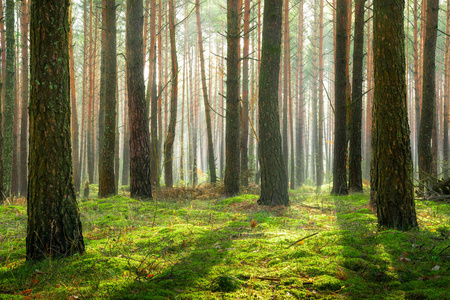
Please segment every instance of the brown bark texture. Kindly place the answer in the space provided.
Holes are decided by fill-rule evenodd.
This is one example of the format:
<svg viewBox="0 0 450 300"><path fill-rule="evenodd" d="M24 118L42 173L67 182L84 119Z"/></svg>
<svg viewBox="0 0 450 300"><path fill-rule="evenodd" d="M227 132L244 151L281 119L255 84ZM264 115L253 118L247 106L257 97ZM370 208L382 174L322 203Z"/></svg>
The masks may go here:
<svg viewBox="0 0 450 300"><path fill-rule="evenodd" d="M347 60L346 56L347 38L347 0L337 0L336 5L336 50L335 69L335 125L334 148L333 175L333 183L332 194L341 195L348 194L346 170L347 157L346 128L347 111L346 98L346 72Z"/></svg>
<svg viewBox="0 0 450 300"><path fill-rule="evenodd" d="M69 55L69 18L70 0L53 1L43 0L37 1L31 0L31 42L30 46L31 56L30 64L31 86L29 115L30 119L30 150L29 159L30 165L29 172L27 204L28 220L26 244L26 252L27 260L41 260L49 257L54 258L84 253L85 249L82 234L82 228L75 195L72 172L70 94Z"/></svg>
<svg viewBox="0 0 450 300"><path fill-rule="evenodd" d="M419 173L419 178L421 182L420 188L423 189L432 173L432 166L433 156L431 146L432 135L436 105L436 78L435 74L436 66L435 60L438 20L439 0L427 0L427 14L423 59L423 80L421 117L418 141Z"/></svg>
<svg viewBox="0 0 450 300"><path fill-rule="evenodd" d="M240 32L239 19L238 0L227 0L227 78L226 111L226 155L224 189L224 193L230 196L238 194L240 189L240 182L239 178L240 170L240 148L239 137L240 131L239 100L239 38Z"/></svg>
<svg viewBox="0 0 450 300"><path fill-rule="evenodd" d="M105 48L103 52L104 56L102 60L104 64L103 72L104 82L103 100L104 114L103 120L98 120L103 123L103 136L100 150L101 152L99 168L99 198L105 198L116 194L115 179L115 145L116 123L116 89L117 79L116 72L117 68L116 55L116 11L115 0L110 0L105 3L104 13L105 15L104 20L105 22L104 27L105 39L103 44Z"/></svg>
<svg viewBox="0 0 450 300"><path fill-rule="evenodd" d="M374 0L374 69L375 87L373 109L372 151L372 161L371 170L373 195L377 209L378 224L386 228L401 230L407 230L418 226L416 218L413 188L411 148L410 147L410 133L407 112L406 97L404 27L403 18L404 0Z"/></svg>
<svg viewBox="0 0 450 300"><path fill-rule="evenodd" d="M261 61L259 87L259 126L260 148L261 182L261 194L257 204L266 205L289 205L288 184L286 166L282 152L278 103L279 73L280 69L281 49L282 21L282 12L283 0L265 0L264 5L264 12Z"/></svg>
<svg viewBox="0 0 450 300"><path fill-rule="evenodd" d="M143 27L143 4L142 0L131 0L127 1L126 14L126 41L128 96L129 127L130 133L130 192L132 197L152 198L151 182L150 177L150 152L148 117L145 114L145 90L142 61L143 49L142 33Z"/></svg>
<svg viewBox="0 0 450 300"><path fill-rule="evenodd" d="M171 52L172 70L172 76L171 81L172 85L170 107L170 120L168 129L167 136L164 147L164 153L165 181L166 187L173 187L173 147L175 139L177 116L178 88L178 65L176 49L175 34L175 21L174 0L169 0L169 24Z"/></svg>
<svg viewBox="0 0 450 300"><path fill-rule="evenodd" d="M363 192L362 177L362 168L361 163L362 159L361 148L362 110L362 102L363 97L362 90L363 81L364 33L364 20L365 0L357 0L355 10L355 29L354 40L353 63L352 101L351 106L351 119L349 131L350 148L349 153L349 189L353 192Z"/></svg>

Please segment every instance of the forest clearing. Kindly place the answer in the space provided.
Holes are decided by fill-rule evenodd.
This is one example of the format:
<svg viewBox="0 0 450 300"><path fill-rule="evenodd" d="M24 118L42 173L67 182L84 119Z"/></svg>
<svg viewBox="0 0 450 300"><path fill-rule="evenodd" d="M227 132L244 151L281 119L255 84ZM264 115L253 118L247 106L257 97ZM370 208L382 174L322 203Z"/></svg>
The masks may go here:
<svg viewBox="0 0 450 300"><path fill-rule="evenodd" d="M0 0L0 299L449 299L450 275L450 134L450 0L194 0Z"/></svg>
<svg viewBox="0 0 450 300"><path fill-rule="evenodd" d="M450 293L450 203L417 200L417 215L420 229L406 232L378 228L375 214L369 209L367 193L348 196L330 196L326 187L323 194L314 194L312 188L304 187L299 190L290 190L291 207L270 207L257 205L258 194L244 194L231 198L217 197L218 189L209 187L179 188L170 191L163 191L151 201L138 201L128 197L129 193L122 191L120 195L105 199L96 198L96 187L91 185L91 197L79 201L87 253L68 258L31 263L25 263L26 208L23 199L0 207L0 299L363 299L446 299Z"/></svg>

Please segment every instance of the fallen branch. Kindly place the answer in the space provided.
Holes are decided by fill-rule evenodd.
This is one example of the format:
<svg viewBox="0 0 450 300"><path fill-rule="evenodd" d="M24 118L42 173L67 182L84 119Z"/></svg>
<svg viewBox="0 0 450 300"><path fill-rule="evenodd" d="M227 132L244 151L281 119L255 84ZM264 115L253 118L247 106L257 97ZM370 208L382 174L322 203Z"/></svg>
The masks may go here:
<svg viewBox="0 0 450 300"><path fill-rule="evenodd" d="M277 278L263 277L257 276L240 275L238 276L241 277L245 279L250 279L252 278L261 280L276 281L281 281L281 279L279 278Z"/></svg>
<svg viewBox="0 0 450 300"><path fill-rule="evenodd" d="M445 247L443 250L438 253L438 256L440 256L443 252L449 248L450 248L450 244L449 246Z"/></svg>
<svg viewBox="0 0 450 300"><path fill-rule="evenodd" d="M431 201L436 201L450 199L450 195L444 195L442 196L434 196L427 198L426 199L426 200Z"/></svg>
<svg viewBox="0 0 450 300"><path fill-rule="evenodd" d="M320 232L315 232L317 233L314 233L305 237L302 238L289 245L287 248L289 248L294 245L304 240L313 236L317 235Z"/></svg>

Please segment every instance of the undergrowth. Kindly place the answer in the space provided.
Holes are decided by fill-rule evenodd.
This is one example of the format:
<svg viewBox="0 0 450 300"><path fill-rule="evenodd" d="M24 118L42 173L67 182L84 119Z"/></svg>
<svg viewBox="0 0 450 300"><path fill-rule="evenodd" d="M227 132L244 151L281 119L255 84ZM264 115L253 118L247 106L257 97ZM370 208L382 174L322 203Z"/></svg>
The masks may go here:
<svg viewBox="0 0 450 300"><path fill-rule="evenodd" d="M25 260L26 204L20 199L0 206L0 299L362 299L448 299L450 283L450 204L417 201L417 214L421 229L407 232L378 228L375 214L369 208L367 194L359 194L343 197L333 197L326 194L314 194L314 189L305 188L291 192L291 206L271 208L257 205L257 189L233 198L220 198L220 188L204 187L160 191L156 199L145 201L130 199L125 187L120 195L106 199L88 198L79 201L86 250L85 255L28 264Z"/></svg>

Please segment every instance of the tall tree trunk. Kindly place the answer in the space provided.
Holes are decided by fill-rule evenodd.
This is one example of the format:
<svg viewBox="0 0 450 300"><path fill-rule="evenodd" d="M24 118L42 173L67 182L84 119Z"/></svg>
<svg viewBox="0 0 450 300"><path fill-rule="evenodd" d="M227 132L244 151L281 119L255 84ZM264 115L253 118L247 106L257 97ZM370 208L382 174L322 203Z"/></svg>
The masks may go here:
<svg viewBox="0 0 450 300"><path fill-rule="evenodd" d="M336 7L336 48L335 71L335 125L334 148L333 175L333 183L332 194L341 195L348 194L346 171L347 154L346 131L347 108L346 105L346 88L346 70L347 60L346 56L347 40L347 33L346 29L347 25L347 0L337 0Z"/></svg>
<svg viewBox="0 0 450 300"><path fill-rule="evenodd" d="M19 43L15 43L15 66L17 66L14 71L16 80L15 81L14 93L15 95L14 113L13 134L13 157L12 166L11 189L11 195L18 196L19 194L19 148L19 127L20 113L19 115L21 98L20 83L20 78L19 55L20 57L19 48ZM17 14L20 15L20 12L17 8ZM17 34L17 40L19 40L19 36Z"/></svg>
<svg viewBox="0 0 450 300"><path fill-rule="evenodd" d="M6 64L5 93L6 91L3 108L3 148L4 178L3 177L4 190L7 196L11 193L12 175L14 144L13 130L15 101L16 97L15 90L15 47L14 4L15 0L6 0L6 11L5 15L6 33Z"/></svg>
<svg viewBox="0 0 450 300"><path fill-rule="evenodd" d="M449 145L449 124L450 120L449 116L450 102L450 47L450 1L447 1L446 22L446 33L447 33L445 45L445 51L444 88L444 94L443 92L444 101L443 129L444 138L443 136L443 158L444 178L448 178L450 173L449 152L450 152Z"/></svg>
<svg viewBox="0 0 450 300"><path fill-rule="evenodd" d="M199 0L196 0L195 4L196 6L196 13L197 25L198 39L200 62L201 66L201 70L202 90L205 110L206 128L207 132L208 148L208 161L210 176L211 183L216 183L216 172L214 152L211 121L210 110L210 106L206 82L204 55L201 25L200 15Z"/></svg>
<svg viewBox="0 0 450 300"><path fill-rule="evenodd" d="M354 192L363 192L361 161L362 157L361 152L362 105L362 100L363 96L362 92L363 76L364 25L364 20L365 0L357 0L355 10L355 26L354 41L353 64L352 102L351 105L350 139L349 164L349 189Z"/></svg>
<svg viewBox="0 0 450 300"><path fill-rule="evenodd" d="M431 146L432 132L434 120L434 114L436 98L435 75L435 58L438 20L439 0L427 0L428 4L425 39L424 44L423 73L422 105L420 127L418 142L419 168L419 178L421 182L420 188L423 190L424 186L429 182L429 177L432 173L432 164L433 158Z"/></svg>
<svg viewBox="0 0 450 300"><path fill-rule="evenodd" d="M127 0L126 25L127 71L128 93L129 122L130 132L130 188L131 196L135 197L152 198L152 194L150 174L149 132L148 119L145 113L145 86L144 84L142 59L143 51L142 35L143 25L143 4L142 0Z"/></svg>
<svg viewBox="0 0 450 300"><path fill-rule="evenodd" d="M281 52L282 18L282 0L265 0L264 5L264 13L261 62L259 89L259 124L261 176L261 195L258 200L258 204L269 205L289 205L288 182L285 162L282 153L278 104L279 71L280 67Z"/></svg>
<svg viewBox="0 0 450 300"><path fill-rule="evenodd" d="M324 79L324 58L323 49L324 37L323 30L324 24L323 20L324 16L324 4L323 0L320 0L319 5L319 41L318 54L319 66L318 73L319 71L318 101L318 125L317 148L317 180L316 184L319 192L323 183L324 170L323 161L323 153L324 131L324 104L323 97L324 99L323 91L325 87L323 77Z"/></svg>
<svg viewBox="0 0 450 300"><path fill-rule="evenodd" d="M93 21L93 0L90 0L89 28L89 77L88 82L89 82L88 105L87 119L88 124L87 133L87 166L89 184L94 182L94 168L93 133L93 111L95 75L94 56L95 55L93 33L94 28Z"/></svg>
<svg viewBox="0 0 450 300"><path fill-rule="evenodd" d="M72 12L70 8L69 12L70 20L69 45L70 47L69 52L70 84L71 111L72 147L73 168L74 182L75 191L78 192L80 189L80 174L79 151L79 135L78 112L77 105L75 76L74 57L73 29L72 18ZM23 74L23 82L28 82L28 77L27 75L26 80ZM25 91L21 91L23 92L23 97L25 97ZM23 41L24 45L28 40ZM23 57L25 57L25 53L23 51ZM26 93L28 99L28 89ZM24 88L28 88L27 84ZM25 34L25 39L27 38ZM26 63L28 64L28 60Z"/></svg>
<svg viewBox="0 0 450 300"><path fill-rule="evenodd" d="M105 48L102 52L105 58L101 61L105 64L103 69L104 83L103 99L104 109L104 120L99 120L99 122L104 122L102 142L100 150L101 157L99 168L99 198L105 198L110 196L116 194L115 173L115 145L116 123L116 89L117 79L116 72L117 68L116 57L116 11L115 0L110 0L105 2L104 13L104 25L105 39L103 44Z"/></svg>
<svg viewBox="0 0 450 300"><path fill-rule="evenodd" d="M303 24L304 20L303 7L304 3L302 0L299 4L298 39L298 49L297 53L298 57L298 96L297 123L297 150L296 163L297 167L296 172L296 177L297 185L300 186L303 184L304 180L305 169L304 158L304 145L303 134L304 118L303 83Z"/></svg>
<svg viewBox="0 0 450 300"><path fill-rule="evenodd" d="M175 133L177 118L177 111L178 89L178 65L176 49L175 34L175 21L174 0L169 0L169 22L170 38L171 50L172 72L172 76L171 80L172 86L170 108L170 123L168 129L167 136L164 147L165 156L164 160L165 176L165 181L166 187L173 187L173 146L175 139Z"/></svg>
<svg viewBox="0 0 450 300"><path fill-rule="evenodd" d="M30 160L27 204L28 220L26 244L26 252L27 260L42 260L48 257L54 258L68 256L78 253L82 254L85 250L82 233L82 227L78 210L72 176L72 163L70 121L69 34L69 18L70 0L53 1L43 0L31 0L31 58L30 131Z"/></svg>
<svg viewBox="0 0 450 300"><path fill-rule="evenodd" d="M151 149L150 153L151 167L150 173L151 181L154 186L158 186L159 153L158 132L158 99L156 81L156 51L157 53L156 44L156 15L157 11L156 4L156 0L151 0L150 7L150 40L149 63L149 76L147 96L150 102L151 142Z"/></svg>
<svg viewBox="0 0 450 300"><path fill-rule="evenodd" d="M407 230L418 226L415 210L412 175L412 165L406 100L404 26L403 20L404 0L375 0L373 5L374 17L374 59L375 81L375 93L373 109L372 158L371 174L373 178L375 199L377 208L378 224L383 227L401 230Z"/></svg>
<svg viewBox="0 0 450 300"><path fill-rule="evenodd" d="M288 178L288 161L289 156L288 139L288 88L288 64L290 63L289 42L289 0L284 0L284 5L282 11L284 14L284 29L282 35L284 55L283 56L283 81L279 83L284 86L279 88L279 96L283 91L282 96L282 146L284 162L285 162L286 178ZM281 78L281 72L280 75Z"/></svg>
<svg viewBox="0 0 450 300"><path fill-rule="evenodd" d="M420 116L421 98L420 87L421 83L420 78L420 71L419 47L420 45L418 37L419 28L418 27L418 21L419 17L418 12L418 0L414 0L413 15L413 51L414 67L413 71L414 77L414 84L415 106L415 119L416 129L414 133L415 135L415 139L416 149L418 149L418 142L420 123ZM412 160L417 162L418 156Z"/></svg>
<svg viewBox="0 0 450 300"><path fill-rule="evenodd" d="M249 128L249 61L248 57L249 55L250 33L250 18L251 0L245 0L244 11L244 17L243 40L244 44L243 47L243 59L242 82L242 100L241 123L241 131L240 154L240 169L242 176L242 185L246 187L248 184L248 150Z"/></svg>
<svg viewBox="0 0 450 300"><path fill-rule="evenodd" d="M238 4L239 0L227 0L227 85L226 108L226 142L225 183L224 190L225 194L230 196L238 194L240 189L240 182L239 178L240 170L239 131L240 127L239 112L239 37L240 33Z"/></svg>

